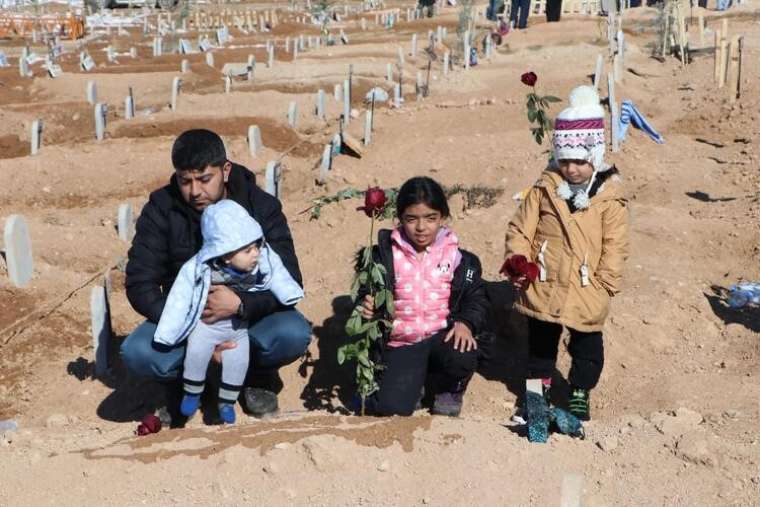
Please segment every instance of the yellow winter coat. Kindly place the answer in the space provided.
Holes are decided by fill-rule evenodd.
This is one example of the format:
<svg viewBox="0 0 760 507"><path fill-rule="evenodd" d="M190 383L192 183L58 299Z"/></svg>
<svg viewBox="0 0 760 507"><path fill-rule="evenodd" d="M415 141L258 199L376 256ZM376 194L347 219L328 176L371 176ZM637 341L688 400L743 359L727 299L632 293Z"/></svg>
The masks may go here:
<svg viewBox="0 0 760 507"><path fill-rule="evenodd" d="M592 197L588 208L571 213L567 203L556 194L558 185L564 180L557 169L548 169L528 192L508 227L506 237L506 258L519 253L538 263L538 255L545 241L544 253L545 281L536 280L519 298L515 308L522 314L544 321L558 323L582 332L601 331L609 310L610 297L619 292L624 264L628 254L628 217L626 201L622 196L618 176L609 176ZM583 287L581 268L586 262L589 283Z"/></svg>

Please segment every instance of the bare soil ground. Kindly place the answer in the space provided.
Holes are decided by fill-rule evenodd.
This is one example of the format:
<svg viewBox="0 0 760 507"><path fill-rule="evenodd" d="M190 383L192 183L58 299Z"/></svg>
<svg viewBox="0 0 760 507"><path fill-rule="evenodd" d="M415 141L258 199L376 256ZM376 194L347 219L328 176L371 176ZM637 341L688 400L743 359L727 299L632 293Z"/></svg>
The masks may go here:
<svg viewBox="0 0 760 507"><path fill-rule="evenodd" d="M258 65L254 84L235 81L231 94L224 94L221 67L225 62L265 61L262 48L217 50L214 69L199 55L189 55L192 71L184 76L178 111L168 109L172 77L179 74L180 55L149 58L151 39L135 31L111 41L121 52L138 45L139 58L119 57L121 65L106 63L95 42L90 49L99 66L87 75L76 69L77 54L72 48L62 77L52 80L36 65L34 79L19 79L15 59L20 46L0 41L13 66L0 71L0 217L23 213L30 227L36 275L27 289L12 288L0 262L0 420L15 419L20 429L0 434L0 505L264 504L269 505L559 505L562 479L571 472L584 476L583 506L641 505L758 505L760 496L760 350L758 309L731 310L725 302L726 288L739 280L760 280L758 144L760 25L752 2L728 12L731 34L744 34L743 97L732 106L714 83L712 53L700 51L685 69L676 59L652 60L655 9L630 10L625 21L628 49L624 82L617 87L617 100L631 99L667 140L659 146L634 129L619 152L607 157L621 169L630 201L632 250L623 293L615 299L605 333L606 365L600 386L594 391L586 441L553 435L547 445L532 444L508 422L522 385L526 348L524 322L509 310L510 291L498 276L506 224L517 206L510 196L534 182L547 161L547 147L534 144L525 115L525 89L518 77L530 69L539 75L539 91L565 98L573 87L589 81L598 53L607 53L605 19L570 15L554 25L532 18L529 30L508 35L491 60L443 76L440 61L433 62L429 98L414 101L413 75L428 64L423 52L409 56L410 36L446 24L453 45L458 12L448 8L440 18L360 31L354 19L346 25L352 43L304 52L295 60L280 51L272 69ZM117 239L115 228L117 205L128 201L138 210L171 175L170 148L175 135L188 127L211 127L224 137L231 159L250 167L261 179L267 160L281 160L284 170L283 202L306 281L307 296L299 308L315 326L308 356L282 370L281 415L265 422L245 417L234 427L205 426L199 416L185 428L136 438L135 424L159 402L157 385L127 376L117 354L118 345L141 320L126 301L121 261L130 245ZM352 368L337 366L336 348L347 341L342 328L350 311L351 256L365 240L366 221L351 200L325 207L318 221L303 212L315 198L347 188L392 187L423 173L448 186L485 186L497 196L487 207L460 194L452 197L452 224L466 248L480 255L494 300L495 352L470 385L462 417L361 418L344 415L352 390ZM373 85L393 91L385 76L386 63L395 63L398 45L407 52L404 74L406 104L399 110L378 107L372 142L362 159L337 156L326 185L315 185L322 147L337 131L341 105L332 99L332 86L343 82L352 63L357 78L353 106L362 111L361 96ZM111 305L114 333L111 374L94 380L88 293L107 271L112 278ZM86 81L97 80L100 99L110 104L106 141L94 141L92 108L85 100ZM317 31L289 21L269 35L237 35L231 45L262 45L269 38ZM45 121L44 146L38 156L29 156L29 126L36 117ZM259 124L266 150L254 159L244 139L250 124ZM139 113L134 121L123 119L123 100L132 85ZM327 121L313 115L316 89L327 91ZM570 362L562 349L557 376L560 404L568 389L561 376ZM295 101L301 111L295 130L286 124L288 102ZM721 15L705 10L710 31L720 26ZM362 116L350 122L349 133L362 138Z"/></svg>

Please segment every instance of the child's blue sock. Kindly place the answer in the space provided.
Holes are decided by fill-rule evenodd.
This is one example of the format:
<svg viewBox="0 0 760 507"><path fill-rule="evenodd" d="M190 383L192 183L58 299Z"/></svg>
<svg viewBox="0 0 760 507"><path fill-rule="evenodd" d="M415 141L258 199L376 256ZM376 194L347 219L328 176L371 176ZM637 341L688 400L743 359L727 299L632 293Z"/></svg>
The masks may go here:
<svg viewBox="0 0 760 507"><path fill-rule="evenodd" d="M198 408L200 403L200 394L190 394L186 393L183 397L181 402L180 409L181 413L186 417L190 417L194 415Z"/></svg>
<svg viewBox="0 0 760 507"><path fill-rule="evenodd" d="M223 423L230 424L234 424L236 419L235 409L233 404L225 403L219 403L218 407L219 411L220 418Z"/></svg>

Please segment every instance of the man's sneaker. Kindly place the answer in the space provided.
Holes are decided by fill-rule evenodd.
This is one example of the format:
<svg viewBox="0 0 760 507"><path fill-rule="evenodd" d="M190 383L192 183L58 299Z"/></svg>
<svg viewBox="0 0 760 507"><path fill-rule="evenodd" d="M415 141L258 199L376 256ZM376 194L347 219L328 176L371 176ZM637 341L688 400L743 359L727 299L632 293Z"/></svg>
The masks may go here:
<svg viewBox="0 0 760 507"><path fill-rule="evenodd" d="M582 421L589 421L590 419L589 390L573 387L571 391L568 403L569 412Z"/></svg>
<svg viewBox="0 0 760 507"><path fill-rule="evenodd" d="M222 422L226 424L234 424L236 419L235 410L233 405L229 403L219 403L218 407L219 409L219 416Z"/></svg>
<svg viewBox="0 0 760 507"><path fill-rule="evenodd" d="M251 416L259 418L277 413L278 407L278 399L275 393L266 389L255 387L247 387L243 389L243 397L241 405L245 412Z"/></svg>
<svg viewBox="0 0 760 507"><path fill-rule="evenodd" d="M442 415L452 417L457 417L460 415L463 403L463 399L464 391L458 392L446 392L435 395L432 411L433 414L438 415Z"/></svg>

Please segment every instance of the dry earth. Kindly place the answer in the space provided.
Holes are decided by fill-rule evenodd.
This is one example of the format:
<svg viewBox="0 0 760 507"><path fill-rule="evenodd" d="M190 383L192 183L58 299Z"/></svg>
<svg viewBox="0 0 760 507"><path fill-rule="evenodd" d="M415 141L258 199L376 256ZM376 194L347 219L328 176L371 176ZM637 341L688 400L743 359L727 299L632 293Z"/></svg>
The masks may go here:
<svg viewBox="0 0 760 507"><path fill-rule="evenodd" d="M740 280L760 280L758 154L760 19L751 2L729 12L731 33L745 35L744 95L736 105L728 105L726 90L715 90L711 51L698 52L690 66L650 58L656 10L644 8L631 11L624 23L629 45L624 82L618 86L617 99L631 99L667 139L661 146L633 129L620 152L608 156L622 171L630 200L632 249L624 292L616 299L606 329L606 365L584 441L553 435L547 445L532 444L508 423L522 380L526 338L520 318L509 312L505 284L490 284L496 299L493 324L498 333L493 357L473 380L461 419L435 418L421 412L410 418L373 419L346 416L343 404L351 394L351 371L337 366L335 350L343 342L353 252L364 242L366 225L353 200L325 207L318 221L303 213L313 199L348 187L397 186L410 175L427 174L447 185L484 186L498 191L491 207L459 194L453 197L453 224L464 246L480 255L487 279L497 282L506 222L517 206L510 196L534 182L548 153L532 141L525 116L523 71L537 72L540 91L565 98L572 87L588 81L598 53L606 51L604 19L569 15L551 26L534 19L528 31L509 34L490 62L443 77L439 61L433 64L430 97L417 102L406 85L407 102L399 111L380 107L371 145L362 159L338 156L325 186L315 185L322 146L337 131L338 103L329 98L326 123L313 116L314 91L341 83L353 62L358 85L354 107L363 109L359 95L375 84L387 88L385 63L394 62L399 43L408 51L410 37L444 23L454 34L457 11L445 10L443 17L361 32L352 19L347 26L351 44L302 53L296 62L279 50L274 68L257 67L255 83L235 82L231 94L224 94L220 68L227 61L245 61L250 49L217 51L215 69L193 54L177 113L168 109L171 79L179 72L179 55L149 58L150 40L135 31L112 41L120 52L137 44L140 58L120 57L121 65L105 63L103 39L88 45L99 66L87 75L76 69L77 53L70 48L61 78L19 79L15 61L19 44L1 42L13 65L0 71L0 217L21 212L30 223L36 274L29 288L14 289L0 266L0 420L15 419L20 427L0 437L0 505L264 504L269 505L559 505L562 479L574 472L584 477L583 505L760 505L759 357L757 308L734 311L725 304L726 287ZM154 384L128 377L115 352L110 375L93 380L88 293L107 270L112 278L113 350L141 320L126 301L120 262L129 247L115 236L115 209L124 201L139 207L172 174L169 153L173 136L190 126L211 127L223 135L232 159L248 166L262 179L266 160L281 159L284 166L283 199L306 282L307 298L299 307L314 324L314 340L305 359L282 370L281 416L264 422L245 417L234 427L212 427L194 419L186 429L134 437L135 423L158 403ZM84 101L85 82L95 78L102 98L112 105L106 141L94 141L91 107ZM38 116L45 121L45 145L38 156L28 156L28 125ZM251 159L244 139L248 124L260 124L266 151ZM134 88L139 118L125 121L121 106L129 85ZM288 22L275 29L274 37L317 31ZM296 130L288 128L284 114L293 99L301 112ZM264 43L264 35L246 36L232 29L233 45ZM405 79L427 64L421 55L407 58ZM718 13L707 11L710 30L720 25ZM363 116L349 127L360 139ZM559 370L566 372L569 357L562 351Z"/></svg>

